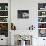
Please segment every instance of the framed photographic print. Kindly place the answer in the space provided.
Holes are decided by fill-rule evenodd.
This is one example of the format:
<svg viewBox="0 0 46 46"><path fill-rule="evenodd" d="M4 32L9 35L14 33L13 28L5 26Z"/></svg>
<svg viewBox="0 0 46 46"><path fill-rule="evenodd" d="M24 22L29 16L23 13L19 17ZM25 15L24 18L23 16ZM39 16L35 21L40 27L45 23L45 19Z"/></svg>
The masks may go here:
<svg viewBox="0 0 46 46"><path fill-rule="evenodd" d="M19 10L17 12L18 14L17 18L21 19L25 19L29 18L29 10Z"/></svg>
<svg viewBox="0 0 46 46"><path fill-rule="evenodd" d="M46 8L46 3L39 3L38 6L38 10L45 10Z"/></svg>

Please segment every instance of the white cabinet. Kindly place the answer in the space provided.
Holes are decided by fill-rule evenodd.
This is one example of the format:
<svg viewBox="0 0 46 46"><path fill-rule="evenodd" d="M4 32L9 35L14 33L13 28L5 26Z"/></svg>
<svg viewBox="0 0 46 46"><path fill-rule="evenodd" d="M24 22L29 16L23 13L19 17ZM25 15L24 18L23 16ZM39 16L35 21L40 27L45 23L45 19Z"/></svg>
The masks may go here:
<svg viewBox="0 0 46 46"><path fill-rule="evenodd" d="M10 0L0 0L0 45L8 45L9 41L8 40L9 35L8 37L8 32L10 28L11 24L10 26L10 14L11 16L10 7Z"/></svg>
<svg viewBox="0 0 46 46"><path fill-rule="evenodd" d="M46 38L42 37L38 38L38 46L46 46Z"/></svg>
<svg viewBox="0 0 46 46"><path fill-rule="evenodd" d="M8 45L8 37L5 37L5 35L0 35L0 45Z"/></svg>

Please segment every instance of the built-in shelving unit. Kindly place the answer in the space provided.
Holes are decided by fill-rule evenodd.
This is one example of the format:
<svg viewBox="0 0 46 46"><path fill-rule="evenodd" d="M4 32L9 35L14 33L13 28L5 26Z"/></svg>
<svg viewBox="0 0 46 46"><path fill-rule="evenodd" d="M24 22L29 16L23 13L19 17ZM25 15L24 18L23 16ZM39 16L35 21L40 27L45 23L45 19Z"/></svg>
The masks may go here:
<svg viewBox="0 0 46 46"><path fill-rule="evenodd" d="M8 3L0 3L0 28L1 32L0 30L0 35L6 35L4 36L8 37Z"/></svg>
<svg viewBox="0 0 46 46"><path fill-rule="evenodd" d="M38 3L38 26L39 36L44 37L46 37L46 3ZM44 33L43 34L43 32L44 32Z"/></svg>

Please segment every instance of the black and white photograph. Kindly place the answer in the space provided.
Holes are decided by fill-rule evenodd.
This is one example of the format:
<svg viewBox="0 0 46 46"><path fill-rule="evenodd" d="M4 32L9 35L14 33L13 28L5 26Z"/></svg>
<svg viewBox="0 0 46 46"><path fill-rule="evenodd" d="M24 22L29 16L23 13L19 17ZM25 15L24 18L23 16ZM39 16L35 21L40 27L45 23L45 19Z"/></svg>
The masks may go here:
<svg viewBox="0 0 46 46"><path fill-rule="evenodd" d="M18 10L17 13L18 16L17 17L21 19L28 19L29 17L29 10Z"/></svg>
<svg viewBox="0 0 46 46"><path fill-rule="evenodd" d="M38 10L46 10L46 3L38 3Z"/></svg>

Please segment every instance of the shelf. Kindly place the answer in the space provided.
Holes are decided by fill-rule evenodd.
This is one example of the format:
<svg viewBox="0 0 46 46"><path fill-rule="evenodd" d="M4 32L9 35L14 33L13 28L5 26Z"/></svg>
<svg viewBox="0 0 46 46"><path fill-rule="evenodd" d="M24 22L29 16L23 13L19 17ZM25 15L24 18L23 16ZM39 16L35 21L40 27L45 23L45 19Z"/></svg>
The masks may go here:
<svg viewBox="0 0 46 46"><path fill-rule="evenodd" d="M1 11L9 11L7 10L0 10Z"/></svg>
<svg viewBox="0 0 46 46"><path fill-rule="evenodd" d="M1 23L9 23L7 22L0 22Z"/></svg>
<svg viewBox="0 0 46 46"><path fill-rule="evenodd" d="M40 11L46 11L46 10L37 10Z"/></svg>
<svg viewBox="0 0 46 46"><path fill-rule="evenodd" d="M46 23L46 22L37 22L40 23Z"/></svg>
<svg viewBox="0 0 46 46"><path fill-rule="evenodd" d="M40 29L46 29L46 28L37 28Z"/></svg>
<svg viewBox="0 0 46 46"><path fill-rule="evenodd" d="M0 16L1 17L9 17L7 16Z"/></svg>
<svg viewBox="0 0 46 46"><path fill-rule="evenodd" d="M42 16L37 16L40 17L46 17L46 15Z"/></svg>

